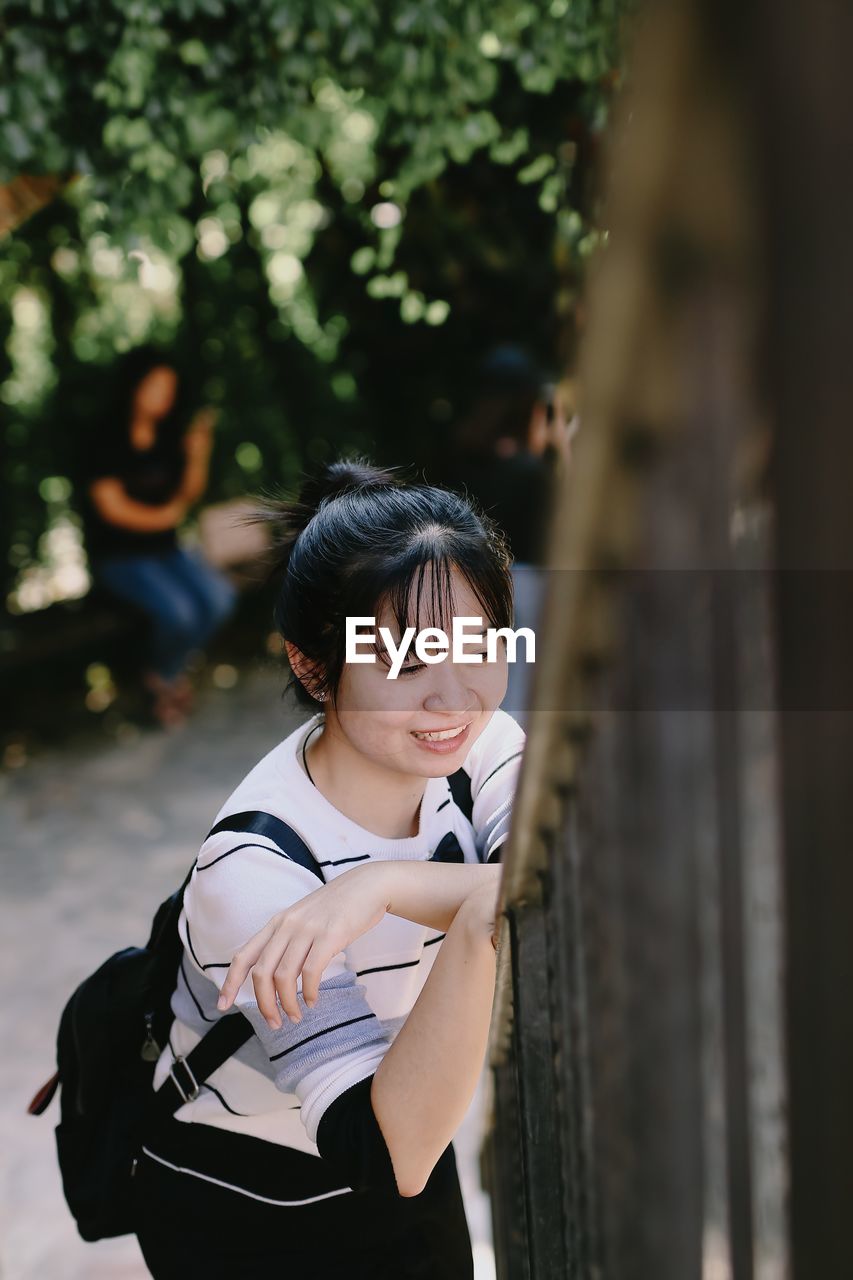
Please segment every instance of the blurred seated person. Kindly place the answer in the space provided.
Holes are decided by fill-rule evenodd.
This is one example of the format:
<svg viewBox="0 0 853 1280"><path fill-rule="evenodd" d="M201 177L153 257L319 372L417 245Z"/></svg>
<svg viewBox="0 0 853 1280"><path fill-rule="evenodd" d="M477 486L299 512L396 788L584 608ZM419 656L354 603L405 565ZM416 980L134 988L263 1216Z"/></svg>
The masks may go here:
<svg viewBox="0 0 853 1280"><path fill-rule="evenodd" d="M512 552L516 627L536 627L544 586L544 559L559 462L567 460L574 423L567 425L565 399L569 384L549 385L523 348L508 343L492 349L481 366L474 403L457 430L453 482L464 488L505 532ZM502 705L521 723L525 722L532 667L522 660L510 665L507 694ZM523 660L524 650L521 644L518 652Z"/></svg>
<svg viewBox="0 0 853 1280"><path fill-rule="evenodd" d="M150 617L151 627L144 681L154 717L163 727L181 724L191 707L192 689L185 671L191 652L203 646L232 611L236 593L230 582L207 562L198 550L179 546L177 531L189 508L201 498L207 486L215 411L202 407L189 421L179 398L179 377L166 356L148 345L129 352L119 363L115 396L88 442L81 469L84 522L92 578L116 597L130 602Z"/></svg>

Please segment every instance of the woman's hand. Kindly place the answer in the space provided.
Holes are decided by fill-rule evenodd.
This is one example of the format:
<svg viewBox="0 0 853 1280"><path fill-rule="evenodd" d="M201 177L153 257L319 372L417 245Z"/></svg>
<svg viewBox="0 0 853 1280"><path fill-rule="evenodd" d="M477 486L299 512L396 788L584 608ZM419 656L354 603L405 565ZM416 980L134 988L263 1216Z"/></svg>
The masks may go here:
<svg viewBox="0 0 853 1280"><path fill-rule="evenodd" d="M184 448L188 456L209 453L212 447L212 432L218 416L218 410L208 406L199 410L193 417L184 436Z"/></svg>
<svg viewBox="0 0 853 1280"><path fill-rule="evenodd" d="M207 486L210 459L212 450L212 430L218 415L216 410L209 406L198 411L194 416L183 439L183 446L185 457L185 467L178 495L186 505L192 505L201 498Z"/></svg>
<svg viewBox="0 0 853 1280"><path fill-rule="evenodd" d="M296 994L296 983L301 972L303 999L310 1008L315 1004L323 973L334 956L381 921L386 911L380 865L352 869L277 914L235 954L221 990L218 1006L221 1011L229 1009L250 972L258 1006L271 1028L278 1029L282 1025L276 998L293 1022L302 1020Z"/></svg>

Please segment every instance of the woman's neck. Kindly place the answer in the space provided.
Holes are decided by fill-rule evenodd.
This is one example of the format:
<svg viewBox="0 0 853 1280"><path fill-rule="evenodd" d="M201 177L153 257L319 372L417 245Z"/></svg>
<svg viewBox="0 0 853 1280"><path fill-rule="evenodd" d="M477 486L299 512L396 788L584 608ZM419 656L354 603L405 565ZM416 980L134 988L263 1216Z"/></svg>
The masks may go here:
<svg viewBox="0 0 853 1280"><path fill-rule="evenodd" d="M426 779L397 772L372 761L356 750L339 730L327 723L321 733L313 739L305 755L310 779L326 799L350 820L379 836L391 839L408 838L418 834L420 807L426 785Z"/></svg>

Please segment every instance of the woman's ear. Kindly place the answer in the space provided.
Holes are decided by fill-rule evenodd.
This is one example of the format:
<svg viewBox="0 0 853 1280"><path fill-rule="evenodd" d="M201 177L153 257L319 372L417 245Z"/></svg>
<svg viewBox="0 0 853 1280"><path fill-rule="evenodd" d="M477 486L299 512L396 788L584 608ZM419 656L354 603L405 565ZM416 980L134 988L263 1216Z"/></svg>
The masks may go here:
<svg viewBox="0 0 853 1280"><path fill-rule="evenodd" d="M285 640L284 647L290 667L296 677L311 697L321 701L325 700L327 694L322 689L322 671L318 666L305 656L303 652L292 642Z"/></svg>

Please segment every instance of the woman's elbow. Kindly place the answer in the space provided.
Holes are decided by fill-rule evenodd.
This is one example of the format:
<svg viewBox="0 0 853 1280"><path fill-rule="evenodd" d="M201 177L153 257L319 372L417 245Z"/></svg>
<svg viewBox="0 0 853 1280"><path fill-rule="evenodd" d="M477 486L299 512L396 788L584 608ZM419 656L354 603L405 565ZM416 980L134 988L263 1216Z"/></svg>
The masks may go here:
<svg viewBox="0 0 853 1280"><path fill-rule="evenodd" d="M429 1161L422 1152L417 1154L409 1152L404 1155L391 1149L389 1152L399 1195L404 1198L412 1198L422 1193L438 1160Z"/></svg>
<svg viewBox="0 0 853 1280"><path fill-rule="evenodd" d="M419 1195L423 1192L429 1177L418 1176L416 1172L398 1178L398 1193L403 1198L412 1198Z"/></svg>

